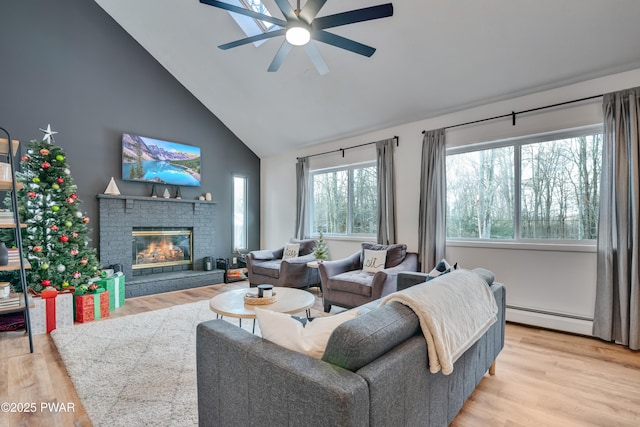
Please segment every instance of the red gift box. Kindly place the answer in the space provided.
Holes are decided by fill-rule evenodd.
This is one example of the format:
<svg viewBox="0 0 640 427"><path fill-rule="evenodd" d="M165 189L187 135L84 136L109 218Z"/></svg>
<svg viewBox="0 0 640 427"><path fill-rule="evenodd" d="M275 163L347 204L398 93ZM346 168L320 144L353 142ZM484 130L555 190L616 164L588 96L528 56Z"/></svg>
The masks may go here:
<svg viewBox="0 0 640 427"><path fill-rule="evenodd" d="M75 295L75 321L82 323L92 321L102 318L109 317L110 312L109 307L109 291L104 291L106 292L92 293L80 295Z"/></svg>

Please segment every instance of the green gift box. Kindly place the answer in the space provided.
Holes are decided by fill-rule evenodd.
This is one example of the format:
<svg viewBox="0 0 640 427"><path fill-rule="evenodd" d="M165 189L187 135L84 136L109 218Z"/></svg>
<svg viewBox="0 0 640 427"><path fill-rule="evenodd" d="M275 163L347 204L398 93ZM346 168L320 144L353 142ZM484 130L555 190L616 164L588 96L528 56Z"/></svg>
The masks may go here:
<svg viewBox="0 0 640 427"><path fill-rule="evenodd" d="M109 292L109 305L111 311L125 304L125 276L120 272L113 274L112 276L95 281L98 286Z"/></svg>

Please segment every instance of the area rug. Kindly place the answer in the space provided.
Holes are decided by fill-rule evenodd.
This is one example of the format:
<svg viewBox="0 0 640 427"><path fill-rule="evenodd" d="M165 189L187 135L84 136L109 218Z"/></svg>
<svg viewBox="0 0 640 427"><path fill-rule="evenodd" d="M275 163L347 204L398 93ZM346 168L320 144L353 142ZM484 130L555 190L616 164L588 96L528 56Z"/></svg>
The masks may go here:
<svg viewBox="0 0 640 427"><path fill-rule="evenodd" d="M53 331L51 334L77 392L94 426L194 426L198 424L197 407L195 340L197 324L215 318L215 314L209 308L209 300L143 313L84 324L77 324L73 327ZM242 323L243 329L251 331L252 321L246 320ZM238 325L237 319L224 319Z"/></svg>

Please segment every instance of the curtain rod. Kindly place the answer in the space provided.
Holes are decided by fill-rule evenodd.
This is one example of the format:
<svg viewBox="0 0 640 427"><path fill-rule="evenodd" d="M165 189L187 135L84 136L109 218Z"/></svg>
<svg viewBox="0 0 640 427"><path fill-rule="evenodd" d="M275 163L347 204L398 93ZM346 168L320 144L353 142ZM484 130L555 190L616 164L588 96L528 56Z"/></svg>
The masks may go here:
<svg viewBox="0 0 640 427"><path fill-rule="evenodd" d="M458 124L444 127L445 130L448 129L474 124L487 121L510 117L512 118L512 125L515 126L516 124L516 117L518 114L522 114L541 110L565 105L584 101L598 98L604 96L603 94L587 97L569 101L544 106L516 112L517 111L512 111L511 113L487 118ZM422 134L426 133L426 130L422 130Z"/></svg>
<svg viewBox="0 0 640 427"><path fill-rule="evenodd" d="M324 155L337 152L342 152L342 157L344 157L344 152L347 150L356 148L360 147L377 143L379 141L372 141L374 142L370 142L357 145L345 148L341 148L320 153L309 155L310 156L297 157L296 160L298 160L301 158L307 157L307 158ZM393 136L395 137L391 138L396 140L396 145L398 148L399 144L399 137L397 136Z"/></svg>

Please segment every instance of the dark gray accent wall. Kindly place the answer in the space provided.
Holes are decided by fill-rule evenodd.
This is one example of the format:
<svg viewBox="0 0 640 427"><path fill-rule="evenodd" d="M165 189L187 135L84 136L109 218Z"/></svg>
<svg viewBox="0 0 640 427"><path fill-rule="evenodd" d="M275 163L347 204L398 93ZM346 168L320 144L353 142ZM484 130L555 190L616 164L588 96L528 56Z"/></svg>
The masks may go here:
<svg viewBox="0 0 640 427"><path fill-rule="evenodd" d="M104 191L111 177L115 177L121 193L125 195L148 196L152 185L121 181L121 133L132 133L201 147L202 161L202 187L181 187L182 199L194 199L206 192L212 193L216 206L215 226L217 239L215 256L229 257L232 251L232 173L247 175L249 182L248 223L249 248L259 248L259 212L260 162L258 157L92 0L4 0L0 4L0 126L10 131L12 138L20 140L23 153L27 142L43 137L39 129L51 124L53 130L58 132L54 142L66 151L69 167L85 210L92 220L93 246L98 247L98 204L96 195Z"/></svg>

